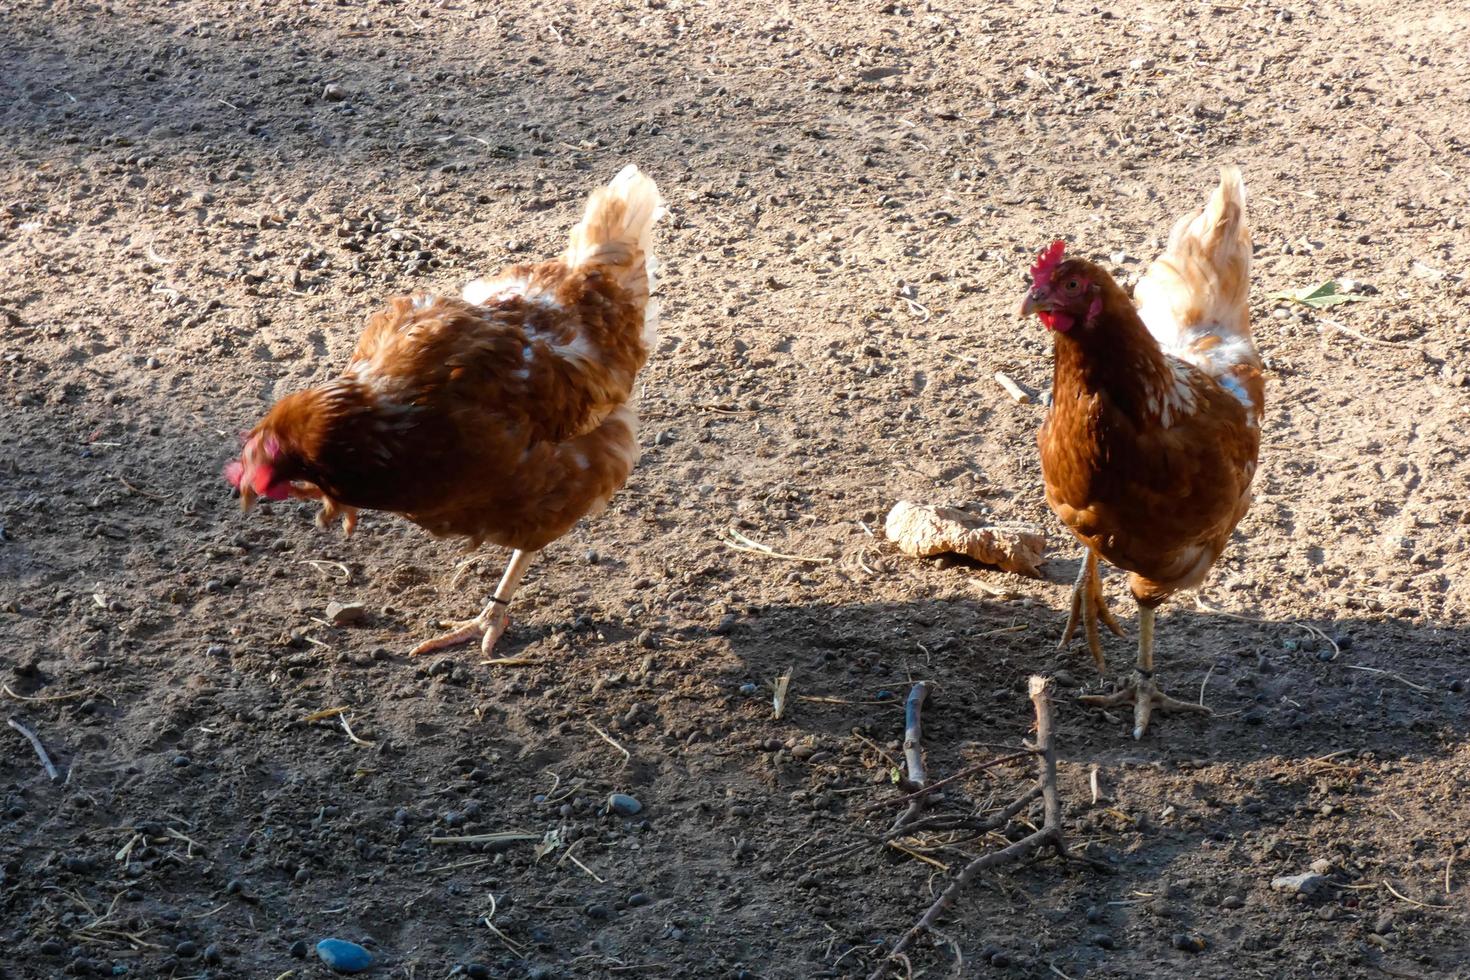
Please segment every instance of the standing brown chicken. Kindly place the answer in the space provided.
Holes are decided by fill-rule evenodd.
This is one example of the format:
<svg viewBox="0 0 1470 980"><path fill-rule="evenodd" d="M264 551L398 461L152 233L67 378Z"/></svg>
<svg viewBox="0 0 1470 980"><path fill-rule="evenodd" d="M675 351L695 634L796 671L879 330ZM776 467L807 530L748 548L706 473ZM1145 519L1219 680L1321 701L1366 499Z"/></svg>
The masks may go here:
<svg viewBox="0 0 1470 980"><path fill-rule="evenodd" d="M415 655L475 639L487 654L508 626L508 604L535 552L562 536L582 517L599 512L627 479L639 455L635 414L629 403L636 375L646 360L656 318L650 236L663 205L653 181L630 165L592 195L563 255L552 261L508 267L492 280L471 282L460 299L424 294L395 298L371 318L344 372L332 382L282 398L247 435L240 458L225 469L247 510L258 497L320 499L323 524L341 514L350 534L359 507L394 512L438 535L457 535L514 549L511 560L493 596L479 615L412 649Z"/></svg>
<svg viewBox="0 0 1470 980"><path fill-rule="evenodd" d="M1139 607L1139 650L1134 680L1116 694L1082 699L1096 705L1135 704L1134 738L1142 738L1154 708L1208 712L1204 707L1163 696L1153 678L1154 611L1171 593L1200 585L1247 510L1258 456L1264 392L1261 364L1250 334L1248 300L1251 246L1245 218L1245 194L1238 169L1228 166L1205 208L1176 224L1165 253L1151 265L1130 299L1105 270L1088 260L1064 258L1064 244L1058 240L1036 262L1021 314L1035 313L1055 336L1053 402L1038 439L1048 504L1087 549L1061 645L1068 643L1080 619L1100 671L1104 664L1097 619L1122 635L1105 606L1097 566L1099 556L1129 572L1129 587Z"/></svg>

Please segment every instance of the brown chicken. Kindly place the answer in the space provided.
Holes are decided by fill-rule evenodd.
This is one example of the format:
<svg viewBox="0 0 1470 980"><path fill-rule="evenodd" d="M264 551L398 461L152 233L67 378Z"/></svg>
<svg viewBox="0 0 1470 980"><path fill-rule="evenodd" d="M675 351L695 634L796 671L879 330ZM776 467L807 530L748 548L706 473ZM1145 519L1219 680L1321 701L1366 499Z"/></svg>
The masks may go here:
<svg viewBox="0 0 1470 980"><path fill-rule="evenodd" d="M1100 671L1104 665L1097 620L1122 634L1106 608L1096 563L1100 557L1129 573L1129 587L1139 607L1139 650L1133 682L1114 694L1082 699L1095 705L1135 704L1134 737L1142 738L1154 709L1208 712L1202 706L1163 696L1152 677L1155 610L1171 593L1201 584L1249 506L1259 447L1264 394L1261 364L1250 334L1248 300L1251 247L1245 216L1245 194L1238 169L1228 166L1205 208L1177 223L1164 254L1151 265L1130 298L1103 268L1087 260L1065 257L1063 242L1055 242L1036 262L1021 314L1035 313L1055 336L1053 402L1038 439L1048 504L1087 549L1061 645L1067 645L1080 620Z"/></svg>
<svg viewBox="0 0 1470 980"><path fill-rule="evenodd" d="M457 535L514 549L511 560L493 596L479 615L412 649L415 655L475 639L487 654L508 626L508 605L535 552L562 536L582 517L600 511L627 479L639 455L635 414L629 403L636 375L647 358L656 316L650 229L664 209L654 182L630 164L607 186L594 191L564 253L554 261L508 267L495 278L466 285L462 299L425 294L395 298L370 318L354 353L339 378L281 399L246 436L241 456L225 470L247 510L258 497L320 499L322 524L341 516L349 534L360 508L394 512L438 535Z"/></svg>

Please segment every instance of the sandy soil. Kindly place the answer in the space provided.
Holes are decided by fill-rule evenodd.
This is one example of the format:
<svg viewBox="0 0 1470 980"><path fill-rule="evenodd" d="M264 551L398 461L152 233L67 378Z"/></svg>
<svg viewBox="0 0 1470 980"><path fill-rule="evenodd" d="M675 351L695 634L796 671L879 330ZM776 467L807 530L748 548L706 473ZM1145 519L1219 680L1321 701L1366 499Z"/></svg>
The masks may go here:
<svg viewBox="0 0 1470 980"><path fill-rule="evenodd" d="M1470 23L1431 0L1261 3L1009 4L545 3L17 2L0 15L0 397L0 676L7 713L39 733L64 778L53 785L20 735L4 728L0 790L0 976L325 976L290 948L332 935L373 945L382 977L808 977L864 976L945 879L936 867L876 847L814 872L805 863L889 819L860 809L884 798L910 680L934 682L925 743L939 777L1027 734L1026 675L1055 674L1068 835L1115 874L1040 861L981 879L911 960L916 976L1117 977L1470 977L1470 595L1467 308ZM334 373L383 296L422 287L448 290L509 260L556 252L587 191L631 159L657 177L667 196L663 341L644 376L645 458L611 509L548 550L523 587L499 667L466 653L413 662L403 652L437 620L476 609L500 571L496 554L450 588L461 550L394 519L370 515L351 541L319 532L299 504L241 516L218 471L273 397ZM1082 649L1055 650L1078 557L1044 507L1034 441L1044 408L1014 403L992 379L1001 370L1038 393L1050 386L1049 345L1039 326L1012 318L1029 255L1054 235L1136 277L1178 215L1204 198L1222 161L1244 167L1257 246L1253 307L1270 399L1257 502L1202 594L1215 616L1181 597L1160 616L1162 682L1215 707L1215 719L1165 718L1143 743L1070 696L1101 684ZM971 503L1047 527L1053 547L1041 581L962 563L906 559L866 532L903 499ZM1362 282L1367 301L1318 314L1268 298L1331 277ZM1024 772L963 780L940 806L956 810L1010 798ZM759 558L720 543L728 526L823 565ZM1270 884L1327 865L1327 887L1296 897ZM329 601L363 602L368 616L349 628L323 624ZM537 840L454 846L431 839L502 831ZM790 669L793 703L773 721L768 684ZM614 790L642 801L633 818L600 812ZM984 842L935 853L951 872ZM1132 659L1129 641L1108 638L1115 673ZM355 743L336 719L303 719L345 705ZM554 830L563 845L537 859L535 842ZM1107 799L1093 803L1087 776L1096 765Z"/></svg>

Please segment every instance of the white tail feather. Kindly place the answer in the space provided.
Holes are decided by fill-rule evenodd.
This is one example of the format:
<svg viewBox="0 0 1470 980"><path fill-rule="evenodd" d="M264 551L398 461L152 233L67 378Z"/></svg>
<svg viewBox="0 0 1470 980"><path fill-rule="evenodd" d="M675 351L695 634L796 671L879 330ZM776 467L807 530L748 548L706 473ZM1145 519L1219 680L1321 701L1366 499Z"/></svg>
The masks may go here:
<svg viewBox="0 0 1470 980"><path fill-rule="evenodd" d="M613 268L620 283L632 293L645 299L645 339L651 346L657 319L657 301L648 296L655 287L658 262L652 251L652 227L665 212L664 203L654 181L642 173L636 165L629 164L620 171L609 184L592 192L583 219L571 232L563 260L570 266L602 265Z"/></svg>
<svg viewBox="0 0 1470 980"><path fill-rule="evenodd" d="M1245 191L1238 167L1228 166L1221 168L1220 182L1203 209L1178 220L1163 254L1153 262L1133 291L1141 318L1163 349L1218 377L1241 362L1256 358L1249 325L1249 277L1251 261L1251 242L1245 215Z"/></svg>

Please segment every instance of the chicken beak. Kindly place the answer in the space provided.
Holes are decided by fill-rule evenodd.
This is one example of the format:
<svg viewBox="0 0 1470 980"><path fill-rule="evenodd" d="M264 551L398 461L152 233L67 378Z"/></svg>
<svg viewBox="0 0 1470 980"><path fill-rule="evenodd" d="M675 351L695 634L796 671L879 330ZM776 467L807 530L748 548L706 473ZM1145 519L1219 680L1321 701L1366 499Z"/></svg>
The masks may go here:
<svg viewBox="0 0 1470 980"><path fill-rule="evenodd" d="M1017 314L1019 318L1026 318L1036 313L1042 308L1038 300L1034 295L1032 291L1028 290L1024 296L1019 306Z"/></svg>

